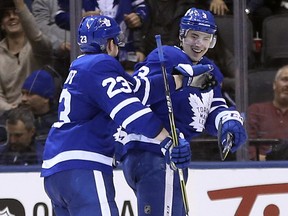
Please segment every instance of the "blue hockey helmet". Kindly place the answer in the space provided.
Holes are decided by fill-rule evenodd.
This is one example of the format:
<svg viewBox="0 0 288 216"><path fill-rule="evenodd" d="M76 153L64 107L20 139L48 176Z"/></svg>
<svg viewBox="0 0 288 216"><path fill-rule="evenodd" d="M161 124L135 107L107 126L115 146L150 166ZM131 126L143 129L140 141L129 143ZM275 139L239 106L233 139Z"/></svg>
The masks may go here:
<svg viewBox="0 0 288 216"><path fill-rule="evenodd" d="M182 18L180 24L180 37L185 37L185 34L186 36L188 30L191 30L203 32L214 35L216 32L217 28L214 17L210 11L202 10L203 9L190 8L185 14Z"/></svg>
<svg viewBox="0 0 288 216"><path fill-rule="evenodd" d="M98 15L88 16L83 18L80 23L78 30L78 45L80 46L80 50L85 53L98 53L103 52L106 48L108 38L109 39L113 39L115 44L122 46L123 44L123 39L120 27L114 19L106 16Z"/></svg>

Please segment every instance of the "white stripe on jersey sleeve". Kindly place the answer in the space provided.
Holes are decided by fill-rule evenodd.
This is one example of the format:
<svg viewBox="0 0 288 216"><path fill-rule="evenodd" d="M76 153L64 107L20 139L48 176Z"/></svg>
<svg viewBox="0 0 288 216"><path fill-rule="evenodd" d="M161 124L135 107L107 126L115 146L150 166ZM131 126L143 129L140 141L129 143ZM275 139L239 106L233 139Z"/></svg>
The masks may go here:
<svg viewBox="0 0 288 216"><path fill-rule="evenodd" d="M130 98L125 100L120 103L115 107L113 107L115 108L111 111L110 116L113 120L115 116L121 109L129 104L136 102L140 102L140 100L138 98L134 97L132 98Z"/></svg>
<svg viewBox="0 0 288 216"><path fill-rule="evenodd" d="M146 108L144 109L143 109L134 113L134 114L130 116L125 120L123 121L122 126L125 130L128 124L129 124L140 117L150 112L152 112L150 108Z"/></svg>

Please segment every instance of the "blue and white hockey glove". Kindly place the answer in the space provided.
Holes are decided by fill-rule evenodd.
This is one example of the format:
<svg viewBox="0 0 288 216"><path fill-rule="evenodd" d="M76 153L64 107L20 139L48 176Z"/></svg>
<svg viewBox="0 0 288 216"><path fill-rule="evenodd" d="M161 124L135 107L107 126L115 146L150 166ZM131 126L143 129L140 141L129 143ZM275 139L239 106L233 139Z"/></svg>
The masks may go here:
<svg viewBox="0 0 288 216"><path fill-rule="evenodd" d="M190 163L191 157L191 151L189 142L185 139L183 135L177 130L178 138L178 146L173 147L173 142L171 137L168 137L163 140L160 144L161 150L163 154L165 157L166 163L170 165L172 169L177 168L183 169L188 167Z"/></svg>
<svg viewBox="0 0 288 216"><path fill-rule="evenodd" d="M179 74L183 75L183 79L182 84L183 87L196 87L201 89L204 90L211 88L218 84L214 76L211 72L214 69L212 65L210 64L203 65L203 64L192 65L188 64L178 64L178 66L174 67L173 74Z"/></svg>
<svg viewBox="0 0 288 216"><path fill-rule="evenodd" d="M178 146L173 148L172 151L171 156L171 160L175 165L178 168L183 169L188 168L189 165L191 160L191 155L190 143L185 139L184 138L183 134L180 133L178 139Z"/></svg>
<svg viewBox="0 0 288 216"><path fill-rule="evenodd" d="M237 111L223 111L220 115L220 120L222 123L221 134L220 136L222 144L225 145L227 140L227 134L230 133L232 134L232 139L233 146L232 144L231 152L235 152L240 146L246 142L247 138L247 134L245 129L243 125L243 119Z"/></svg>

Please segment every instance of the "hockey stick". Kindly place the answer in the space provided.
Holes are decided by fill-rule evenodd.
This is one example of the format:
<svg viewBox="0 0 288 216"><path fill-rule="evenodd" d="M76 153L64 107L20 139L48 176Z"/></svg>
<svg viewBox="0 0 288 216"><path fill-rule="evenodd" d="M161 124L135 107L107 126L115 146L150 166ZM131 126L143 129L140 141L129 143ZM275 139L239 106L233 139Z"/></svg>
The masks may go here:
<svg viewBox="0 0 288 216"><path fill-rule="evenodd" d="M227 134L226 138L225 145L223 145L221 140L222 130L222 118L219 122L218 131L218 146L220 154L220 157L222 161L224 161L228 155L233 145L233 134L229 132Z"/></svg>
<svg viewBox="0 0 288 216"><path fill-rule="evenodd" d="M158 50L158 54L161 65L162 72L164 81L165 90L165 94L167 103L169 120L172 136L173 145L178 147L178 139L174 117L172 103L167 75L166 67L165 66L164 61L164 57L162 48L161 37L160 35L155 35L156 42ZM184 206L186 215L188 215L189 209L188 201L187 197L186 188L184 177L182 169L178 169L178 171L180 182L181 189Z"/></svg>

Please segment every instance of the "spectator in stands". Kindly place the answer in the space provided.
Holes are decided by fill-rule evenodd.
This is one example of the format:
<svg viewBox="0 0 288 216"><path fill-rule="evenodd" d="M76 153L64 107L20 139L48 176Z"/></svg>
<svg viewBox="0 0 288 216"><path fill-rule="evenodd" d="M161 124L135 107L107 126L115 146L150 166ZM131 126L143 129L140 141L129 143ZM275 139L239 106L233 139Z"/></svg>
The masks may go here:
<svg viewBox="0 0 288 216"><path fill-rule="evenodd" d="M35 125L38 137L41 136L45 138L48 134L50 129L53 123L57 121L57 109L58 103L56 103L55 86L54 80L52 75L48 71L41 69L43 70L38 70L33 72L25 81L22 88L22 104L30 106L35 118Z"/></svg>
<svg viewBox="0 0 288 216"><path fill-rule="evenodd" d="M70 0L57 0L58 4L58 10L55 15L55 23L61 28L66 30L70 30ZM93 0L82 0L82 15L83 17L91 15L100 15L100 13L101 11L97 8L98 4Z"/></svg>
<svg viewBox="0 0 288 216"><path fill-rule="evenodd" d="M10 110L6 120L6 128L8 137L8 141L5 148L1 148L0 161L0 165L26 165L41 164L41 153L39 156L37 153L37 146L35 142L35 135L34 116L29 107L25 106L20 106Z"/></svg>
<svg viewBox="0 0 288 216"><path fill-rule="evenodd" d="M280 68L277 72L274 79L273 86L274 96L273 101L251 104L248 108L248 130L249 138L271 138L288 139L288 65L287 65ZM259 156L260 160L264 160L267 153L271 152L271 145L266 145L259 148L260 155L256 156L256 149L253 145L249 147L250 157L251 160L256 160ZM288 159L288 148L285 144L286 154L282 150L283 155L281 157L281 151L278 158L279 159ZM275 154L272 150L272 154L275 155Z"/></svg>
<svg viewBox="0 0 288 216"><path fill-rule="evenodd" d="M278 14L280 13L287 12L288 6L288 0L246 0L246 7L245 11L251 20L253 24L254 35L256 38L256 32L260 38L261 36L262 38L262 24L265 18L274 14ZM205 0L207 1L198 0L200 4L208 9L216 15L221 16L229 14L233 14L233 0Z"/></svg>
<svg viewBox="0 0 288 216"><path fill-rule="evenodd" d="M7 139L8 141L7 134L7 133L5 125L6 124L2 125L4 124L0 124L0 153L3 152L7 145Z"/></svg>
<svg viewBox="0 0 288 216"><path fill-rule="evenodd" d="M288 13L288 0L282 0L280 3L280 7L278 11L278 13Z"/></svg>
<svg viewBox="0 0 288 216"><path fill-rule="evenodd" d="M258 37L262 38L262 26L264 19L272 15L276 9L276 7L279 8L279 6L275 6L280 4L279 0L268 1L266 0L247 0L247 7L245 10L245 11L249 17L252 22L253 26L253 33L254 37Z"/></svg>
<svg viewBox="0 0 288 216"><path fill-rule="evenodd" d="M194 1L188 0L169 1L157 0L149 0L146 1L149 8L149 15L143 25L143 39L141 42L141 49L145 56L149 54L152 50L156 48L155 35L161 34L162 44L165 45L179 45L179 31L180 19L191 6Z"/></svg>
<svg viewBox="0 0 288 216"><path fill-rule="evenodd" d="M26 4L30 11L32 11L32 4L33 0L24 0L25 4Z"/></svg>
<svg viewBox="0 0 288 216"><path fill-rule="evenodd" d="M140 30L143 24L146 20L148 16L148 8L144 0L139 0L115 1L108 3L104 0L100 1L90 0L82 0L83 12L83 16L92 15L105 15L114 19L115 19L120 26L125 38L125 47L120 47L119 55L118 56L119 60L125 69L129 72L133 72L134 65L138 62L143 61L145 57L144 53L140 46L140 42L142 39L142 31ZM70 26L69 0L58 0L59 5L60 9L56 14L55 19L57 24L64 29L69 30Z"/></svg>
<svg viewBox="0 0 288 216"><path fill-rule="evenodd" d="M209 10L216 15L220 15L221 16L234 13L233 12L233 0L212 0L207 2L209 2Z"/></svg>
<svg viewBox="0 0 288 216"><path fill-rule="evenodd" d="M0 44L0 116L5 111L16 107L21 101L21 89L24 81L31 72L42 67L50 61L51 51L51 44L48 38L38 29L33 16L25 4L23 0L0 0L0 16L1 28L5 35Z"/></svg>
<svg viewBox="0 0 288 216"><path fill-rule="evenodd" d="M33 0L32 7L32 12L35 18L38 27L50 40L52 44L53 50L53 66L64 79L65 80L67 75L70 64L70 52L71 48L70 39L70 31L65 30L60 28L55 22L55 15L58 10L58 4L57 0Z"/></svg>
<svg viewBox="0 0 288 216"><path fill-rule="evenodd" d="M234 13L233 12L233 0L195 0L197 7L202 9L209 10L215 15L217 16L221 16Z"/></svg>

